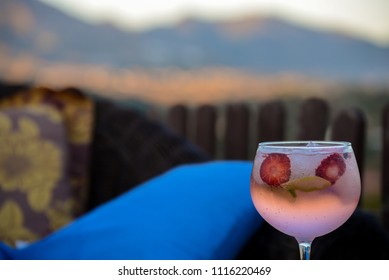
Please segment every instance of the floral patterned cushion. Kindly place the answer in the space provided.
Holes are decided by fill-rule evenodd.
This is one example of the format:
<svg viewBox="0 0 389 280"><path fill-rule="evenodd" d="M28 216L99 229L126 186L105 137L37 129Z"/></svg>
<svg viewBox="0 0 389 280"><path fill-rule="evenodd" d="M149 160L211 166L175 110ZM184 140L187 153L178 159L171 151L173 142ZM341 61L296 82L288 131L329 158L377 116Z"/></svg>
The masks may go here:
<svg viewBox="0 0 389 280"><path fill-rule="evenodd" d="M15 246L18 241L25 242L34 241L52 232L66 224L73 219L75 215L74 208L75 202L66 172L68 168L68 159L65 128L62 116L59 111L52 107L42 105L38 106L29 106L21 108L10 108L0 111L0 239L11 245Z"/></svg>
<svg viewBox="0 0 389 280"><path fill-rule="evenodd" d="M86 212L88 203L89 181L90 147L92 142L94 119L94 105L93 100L76 89L70 88L62 90L54 90L46 88L33 88L23 90L7 96L0 99L0 111L1 115L0 128L0 169L7 173L0 174L0 240L4 240L11 245L15 245L16 240L35 241L68 223L80 215ZM18 181L13 182L9 174L14 174ZM15 155L14 159L8 163L9 155ZM35 160L22 160L28 156ZM27 173L20 174L25 168ZM1 167L6 164L6 168Z"/></svg>
<svg viewBox="0 0 389 280"><path fill-rule="evenodd" d="M87 204L90 178L89 174L90 164L90 156L93 133L94 121L94 103L91 98L79 90L74 88L68 88L61 90L57 90L41 87L37 87L19 91L0 100L0 110L4 108L21 108L31 105L45 105L55 108L62 116L65 127L68 155L70 164L67 171L73 195L78 203L74 206L77 215L83 214L87 209Z"/></svg>

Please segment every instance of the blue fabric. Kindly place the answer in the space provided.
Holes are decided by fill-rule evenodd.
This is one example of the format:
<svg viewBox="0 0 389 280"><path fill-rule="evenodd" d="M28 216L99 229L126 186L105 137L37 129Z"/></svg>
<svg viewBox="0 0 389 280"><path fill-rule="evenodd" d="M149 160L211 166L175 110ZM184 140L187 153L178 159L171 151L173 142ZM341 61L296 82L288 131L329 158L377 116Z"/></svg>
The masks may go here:
<svg viewBox="0 0 389 280"><path fill-rule="evenodd" d="M1 243L0 244L0 260L5 260L10 259L6 256L5 251L3 247L5 246L5 245Z"/></svg>
<svg viewBox="0 0 389 280"><path fill-rule="evenodd" d="M90 212L66 227L23 249L14 249L4 245L0 246L0 251L4 250L12 259L233 259L239 251L261 224L262 220L252 205L249 189L250 175L252 164L248 162L236 161L215 161L206 163L185 165L173 169L147 182Z"/></svg>

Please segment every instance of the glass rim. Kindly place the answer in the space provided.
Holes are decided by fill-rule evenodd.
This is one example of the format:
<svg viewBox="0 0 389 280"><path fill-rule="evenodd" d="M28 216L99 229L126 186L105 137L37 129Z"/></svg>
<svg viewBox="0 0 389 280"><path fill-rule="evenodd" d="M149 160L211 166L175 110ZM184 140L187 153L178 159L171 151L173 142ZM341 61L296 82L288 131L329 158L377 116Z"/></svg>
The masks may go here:
<svg viewBox="0 0 389 280"><path fill-rule="evenodd" d="M345 141L320 140L298 140L296 141L271 141L259 142L258 144L258 148L268 148L272 149L273 148L280 149L284 148L285 149L292 149L296 150L301 149L306 149L308 144L312 143L314 145L308 146L311 149L316 149L321 150L325 149L344 148L350 147L352 146L351 142Z"/></svg>

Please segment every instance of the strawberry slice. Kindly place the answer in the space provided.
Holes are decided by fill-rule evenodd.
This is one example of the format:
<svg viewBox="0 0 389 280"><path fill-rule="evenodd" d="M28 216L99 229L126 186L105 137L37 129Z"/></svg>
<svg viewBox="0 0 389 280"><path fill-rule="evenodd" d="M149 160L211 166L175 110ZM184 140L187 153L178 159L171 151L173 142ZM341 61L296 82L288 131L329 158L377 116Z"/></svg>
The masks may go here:
<svg viewBox="0 0 389 280"><path fill-rule="evenodd" d="M333 184L343 175L346 169L346 165L343 158L340 154L336 153L334 153L329 156L321 161L321 163L318 168L317 166L316 172L316 176L318 176L329 181Z"/></svg>
<svg viewBox="0 0 389 280"><path fill-rule="evenodd" d="M287 155L279 153L272 153L268 154L262 163L260 169L260 176L263 181L267 184L271 186L278 186L288 181L290 177L291 173L291 166L289 157Z"/></svg>

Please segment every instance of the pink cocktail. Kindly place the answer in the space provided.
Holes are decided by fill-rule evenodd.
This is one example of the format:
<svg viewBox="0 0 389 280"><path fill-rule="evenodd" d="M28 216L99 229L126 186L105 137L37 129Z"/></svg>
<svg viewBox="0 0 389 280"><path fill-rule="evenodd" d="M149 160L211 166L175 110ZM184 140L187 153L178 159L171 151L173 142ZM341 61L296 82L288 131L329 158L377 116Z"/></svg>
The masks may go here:
<svg viewBox="0 0 389 280"><path fill-rule="evenodd" d="M301 259L309 259L310 246L315 237L321 236L334 230L343 224L352 214L356 208L360 197L361 185L359 172L356 160L350 142L315 141L299 142L268 142L260 143L255 158L251 178L251 196L256 209L265 220L275 228L286 234L295 237L300 245Z"/></svg>

